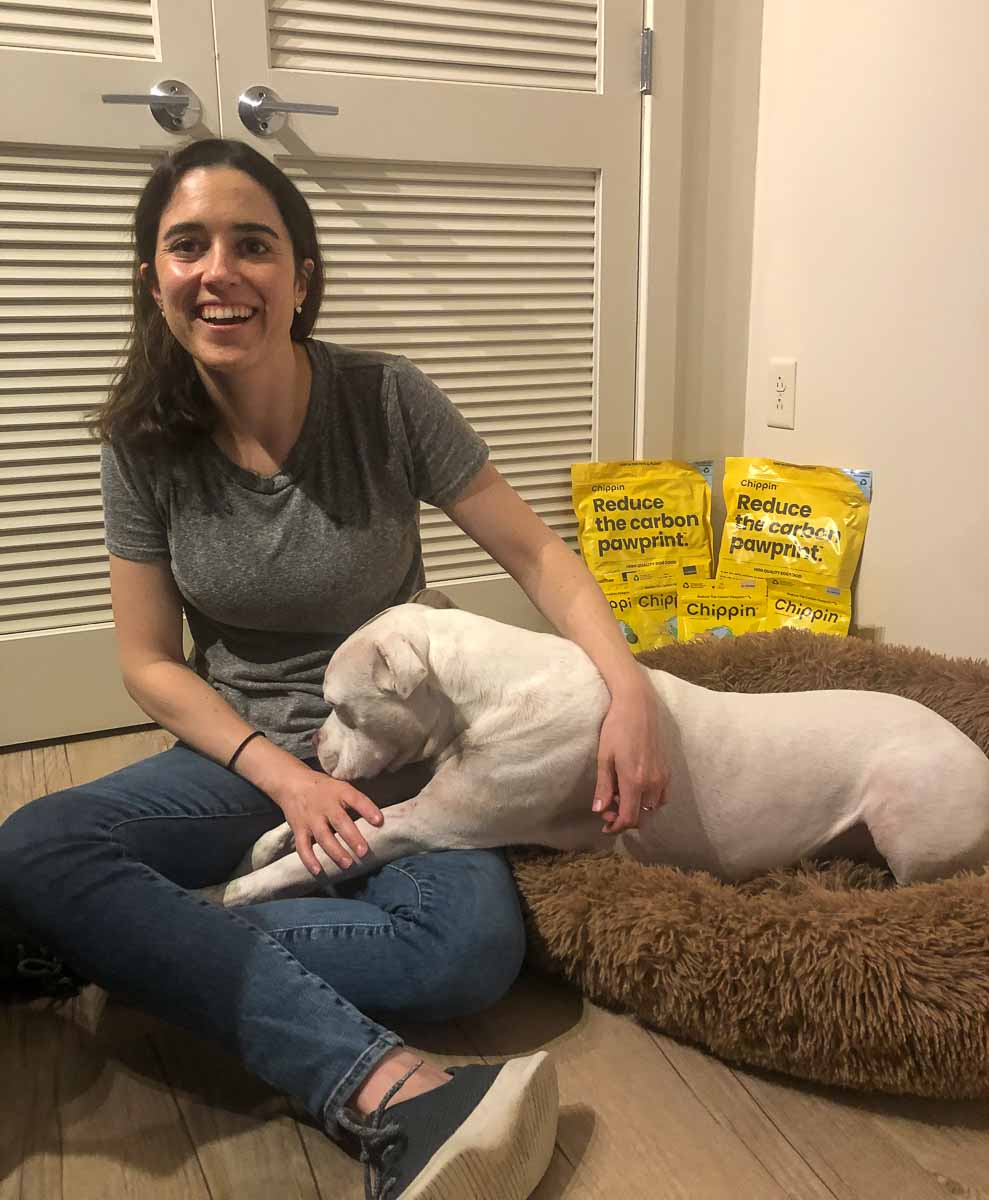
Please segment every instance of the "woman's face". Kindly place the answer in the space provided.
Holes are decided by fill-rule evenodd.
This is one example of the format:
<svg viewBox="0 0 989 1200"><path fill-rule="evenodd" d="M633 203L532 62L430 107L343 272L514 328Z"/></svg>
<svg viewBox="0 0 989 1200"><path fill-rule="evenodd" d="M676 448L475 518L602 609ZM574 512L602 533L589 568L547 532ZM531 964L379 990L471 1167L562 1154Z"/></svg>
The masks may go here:
<svg viewBox="0 0 989 1200"><path fill-rule="evenodd" d="M180 344L207 370L238 373L272 361L273 352L283 352L288 345L295 306L303 301L313 261L306 259L302 270L297 269L291 239L272 196L249 175L230 167L196 168L182 177L160 219L152 278L145 263L141 268L168 325Z"/></svg>

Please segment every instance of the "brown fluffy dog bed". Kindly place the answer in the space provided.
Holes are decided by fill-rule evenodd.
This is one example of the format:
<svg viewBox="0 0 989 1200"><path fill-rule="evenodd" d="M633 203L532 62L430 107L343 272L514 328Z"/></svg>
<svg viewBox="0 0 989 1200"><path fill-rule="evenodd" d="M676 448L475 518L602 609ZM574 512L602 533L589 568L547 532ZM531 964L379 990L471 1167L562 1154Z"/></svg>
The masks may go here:
<svg viewBox="0 0 989 1200"><path fill-rule="evenodd" d="M529 925L531 963L559 972L597 1002L632 1013L663 1032L695 1042L725 1059L855 1088L953 1098L989 1096L989 872L898 889L884 870L851 863L807 864L741 885L724 885L708 875L643 865L611 855L517 852L512 858ZM989 746L989 663L949 659L926 652L785 630L728 641L693 642L643 654L640 661L715 690L779 692L818 688L859 688L894 692L920 701L954 723L986 751Z"/></svg>

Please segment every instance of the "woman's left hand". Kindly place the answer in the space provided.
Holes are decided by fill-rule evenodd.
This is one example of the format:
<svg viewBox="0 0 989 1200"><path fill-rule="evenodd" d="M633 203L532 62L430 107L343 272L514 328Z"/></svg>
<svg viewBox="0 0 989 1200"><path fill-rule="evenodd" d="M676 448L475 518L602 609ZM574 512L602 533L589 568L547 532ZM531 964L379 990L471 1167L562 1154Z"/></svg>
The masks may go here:
<svg viewBox="0 0 989 1200"><path fill-rule="evenodd" d="M614 695L600 732L597 781L592 807L603 819L603 832L613 835L638 826L640 811L651 811L663 804L670 773L660 731L655 692L643 676L640 684L628 687Z"/></svg>

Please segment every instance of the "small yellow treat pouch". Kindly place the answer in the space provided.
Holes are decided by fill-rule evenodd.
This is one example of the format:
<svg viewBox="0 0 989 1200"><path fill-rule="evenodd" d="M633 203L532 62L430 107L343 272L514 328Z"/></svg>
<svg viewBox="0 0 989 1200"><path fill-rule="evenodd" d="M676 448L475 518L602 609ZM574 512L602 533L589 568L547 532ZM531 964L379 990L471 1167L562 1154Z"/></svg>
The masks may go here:
<svg viewBox="0 0 989 1200"><path fill-rule="evenodd" d="M705 635L719 638L736 637L760 630L766 617L767 585L765 580L749 578L682 582L679 587L677 620L679 641L689 641L698 636Z"/></svg>
<svg viewBox="0 0 989 1200"><path fill-rule="evenodd" d="M675 643L677 639L677 582L662 572L647 572L630 569L598 577L598 582L607 599L627 641L635 653Z"/></svg>
<svg viewBox="0 0 989 1200"><path fill-rule="evenodd" d="M768 585L767 613L761 629L768 631L785 627L809 630L813 632L844 637L848 635L851 617L851 589L797 583L770 581Z"/></svg>

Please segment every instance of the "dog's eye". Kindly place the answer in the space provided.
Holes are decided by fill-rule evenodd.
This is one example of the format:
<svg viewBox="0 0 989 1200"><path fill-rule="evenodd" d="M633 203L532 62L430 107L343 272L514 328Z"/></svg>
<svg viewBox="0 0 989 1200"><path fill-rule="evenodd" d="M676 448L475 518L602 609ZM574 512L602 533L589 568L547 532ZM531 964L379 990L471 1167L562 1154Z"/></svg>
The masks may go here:
<svg viewBox="0 0 989 1200"><path fill-rule="evenodd" d="M336 705L333 710L338 720L346 727L350 728L354 727L354 723L353 715L347 706L343 705Z"/></svg>

